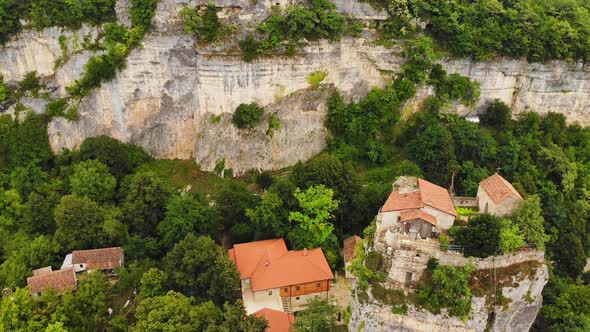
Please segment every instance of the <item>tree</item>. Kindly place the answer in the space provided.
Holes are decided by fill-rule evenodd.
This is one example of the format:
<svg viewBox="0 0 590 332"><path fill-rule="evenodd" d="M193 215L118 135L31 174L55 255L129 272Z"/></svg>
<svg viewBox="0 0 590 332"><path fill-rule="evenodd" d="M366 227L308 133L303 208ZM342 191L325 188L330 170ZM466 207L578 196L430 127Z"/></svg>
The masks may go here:
<svg viewBox="0 0 590 332"><path fill-rule="evenodd" d="M500 237L499 246L503 253L512 253L517 249L521 248L525 246L524 237L521 232L518 226L513 224L510 219L500 219Z"/></svg>
<svg viewBox="0 0 590 332"><path fill-rule="evenodd" d="M491 127L495 128L499 130L505 128L511 119L511 111L510 107L503 102L497 99L490 103L487 107L484 113L480 117L480 123L484 126Z"/></svg>
<svg viewBox="0 0 590 332"><path fill-rule="evenodd" d="M470 161L466 161L461 164L459 172L455 180L458 195L466 196L475 197L479 186L479 182L486 178L490 175L488 170L486 168L478 167L474 162Z"/></svg>
<svg viewBox="0 0 590 332"><path fill-rule="evenodd" d="M134 175L132 179L126 196L123 203L123 212L124 220L129 227L131 233L147 235L155 235L157 226L164 217L165 211L165 207L171 195L171 190L168 184L152 172L143 172Z"/></svg>
<svg viewBox="0 0 590 332"><path fill-rule="evenodd" d="M174 331L207 331L212 330L222 319L222 311L210 301L195 305L191 299L178 292L170 291L166 295L160 296L143 298L140 302L135 312L136 323L131 327L130 331L145 332Z"/></svg>
<svg viewBox="0 0 590 332"><path fill-rule="evenodd" d="M63 197L55 209L55 219L57 227L55 235L55 240L63 245L63 250L68 252L73 250L77 250L100 247L104 241L105 236L103 231L104 213L103 209L96 203L85 197L78 197L70 195Z"/></svg>
<svg viewBox="0 0 590 332"><path fill-rule="evenodd" d="M54 265L60 262L59 254L60 250L59 244L54 243L51 239L45 236L37 236L34 240L23 243L21 247L7 255L7 259L0 265L0 285L2 288L7 287L13 288L18 287L24 287L26 284L26 278L32 275L32 270L41 267Z"/></svg>
<svg viewBox="0 0 590 332"><path fill-rule="evenodd" d="M169 276L164 272L156 268L152 267L146 272L142 275L140 283L140 295L143 297L152 297L164 295L165 291L165 284Z"/></svg>
<svg viewBox="0 0 590 332"><path fill-rule="evenodd" d="M336 306L330 303L325 299L321 299L317 297L314 297L308 300L307 308L299 313L295 322L293 325L296 331L307 331L311 332L318 331L330 331L335 329L337 325L338 314L339 310Z"/></svg>
<svg viewBox="0 0 590 332"><path fill-rule="evenodd" d="M233 119L232 120L235 126L240 129L251 129L255 127L262 119L264 111L258 104L254 103L248 104L240 104L236 109L233 115Z"/></svg>
<svg viewBox="0 0 590 332"><path fill-rule="evenodd" d="M0 300L0 330L5 331L24 331L28 330L28 322L33 313L35 303L27 288L17 288L11 296L3 296Z"/></svg>
<svg viewBox="0 0 590 332"><path fill-rule="evenodd" d="M20 195L24 198L28 197L31 192L36 188L47 182L49 178L48 174L39 167L32 163L25 166L17 167L10 173L10 186L17 190Z"/></svg>
<svg viewBox="0 0 590 332"><path fill-rule="evenodd" d="M269 237L285 237L290 230L290 224L287 223L289 213L285 207L284 204L279 195L273 192L265 192L262 199L254 209L246 209L246 214L250 220L256 227L261 236L266 235Z"/></svg>
<svg viewBox="0 0 590 332"><path fill-rule="evenodd" d="M217 14L218 10L212 3L209 3L203 13L200 16L195 8L185 7L179 14L185 28L186 32L194 34L198 39L209 43L214 42L220 35L222 31L221 28L221 24Z"/></svg>
<svg viewBox="0 0 590 332"><path fill-rule="evenodd" d="M80 197L87 197L94 201L101 202L106 202L113 199L117 182L114 176L110 173L108 168L102 162L95 160L88 160L75 165L74 166L74 172L70 178L70 185L73 194Z"/></svg>
<svg viewBox="0 0 590 332"><path fill-rule="evenodd" d="M567 276L573 279L580 275L583 270L586 263L586 258L582 242L579 236L573 233L567 233L559 237L559 238L553 247L553 254L554 254L557 267L557 272L562 275Z"/></svg>
<svg viewBox="0 0 590 332"><path fill-rule="evenodd" d="M223 217L223 222L226 229L231 229L234 225L242 223L246 224L250 223L245 210L254 208L260 200L258 196L248 191L244 186L233 181L229 181L224 183L215 195L215 200L216 206Z"/></svg>
<svg viewBox="0 0 590 332"><path fill-rule="evenodd" d="M468 227L459 229L454 237L455 237L455 243L462 246L465 246L465 256L471 256L480 257L484 258L497 253L500 245L500 237L501 223L499 218L490 214L481 214L469 220Z"/></svg>
<svg viewBox="0 0 590 332"><path fill-rule="evenodd" d="M557 298L551 299L547 302L544 294L544 304L541 312L542 320L546 323L550 326L542 326L545 330L558 331L587 331L590 327L590 287L587 285L565 283L560 280L554 281L560 277L551 276L551 282L561 284L558 288ZM551 283L548 287L554 287Z"/></svg>
<svg viewBox="0 0 590 332"><path fill-rule="evenodd" d="M239 273L235 265L229 258L225 252L208 237L198 237L189 233L184 239L177 243L174 247L166 256L163 261L164 271L170 276L171 288L204 301L210 300L219 305L227 301L234 302L238 299Z"/></svg>
<svg viewBox="0 0 590 332"><path fill-rule="evenodd" d="M303 192L298 188L294 194L298 201L302 211L292 211L289 215L289 221L296 221L300 230L299 235L305 235L304 238L293 239L295 246L300 249L307 248L324 247L328 243L328 239L333 236L334 225L330 222L333 218L333 212L338 206L339 202L333 199L333 190L329 189L322 185L319 185L311 187Z"/></svg>
<svg viewBox="0 0 590 332"><path fill-rule="evenodd" d="M161 243L168 248L172 248L174 244L181 240L185 234L190 233L204 235L208 235L216 239L220 239L223 228L222 219L218 211L214 208L210 206L206 199L202 196L197 194L186 193L182 195L175 195L167 202L164 220L158 226L158 231L162 238Z"/></svg>
<svg viewBox="0 0 590 332"><path fill-rule="evenodd" d="M449 183L450 176L456 169L456 159L453 139L449 130L439 123L430 124L423 132L417 134L416 138L409 144L409 151L411 154L411 159L419 165L428 179L440 185L445 185Z"/></svg>
<svg viewBox="0 0 590 332"><path fill-rule="evenodd" d="M420 282L417 292L417 299L419 304L433 313L439 314L443 308L449 308L449 316L456 316L465 319L471 310L471 291L469 287L469 276L474 268L470 265L459 267L444 265L439 265L432 271L425 271L424 273L431 274L427 282Z"/></svg>
<svg viewBox="0 0 590 332"><path fill-rule="evenodd" d="M545 221L542 213L540 196L536 195L531 195L519 204L518 208L513 212L512 217L514 224L518 226L524 237L527 242L535 244L539 250L544 250L545 244L549 239L549 236L545 234L544 225Z"/></svg>
<svg viewBox="0 0 590 332"><path fill-rule="evenodd" d="M58 306L53 314L56 320L64 323L65 329L69 331L95 331L107 324L108 306L109 295L111 288L109 281L104 274L98 273L89 273L80 277L76 291L64 293Z"/></svg>
<svg viewBox="0 0 590 332"><path fill-rule="evenodd" d="M81 160L85 160L94 159L99 161L110 168L110 172L119 181L126 175L131 173L139 165L152 159L147 153L137 146L127 145L108 136L101 136L88 138L80 145L80 156ZM149 1L142 1L147 3Z"/></svg>

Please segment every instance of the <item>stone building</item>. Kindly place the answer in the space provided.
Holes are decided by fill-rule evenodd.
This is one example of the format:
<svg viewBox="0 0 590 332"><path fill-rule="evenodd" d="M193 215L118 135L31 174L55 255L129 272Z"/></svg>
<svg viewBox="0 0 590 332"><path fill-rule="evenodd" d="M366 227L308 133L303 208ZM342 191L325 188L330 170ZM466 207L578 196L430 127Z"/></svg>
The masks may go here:
<svg viewBox="0 0 590 332"><path fill-rule="evenodd" d="M39 269L35 270L34 275L31 277L27 278L27 284L30 292L34 297L38 297L43 292L49 289L52 289L58 293L62 293L68 290L75 290L77 287L77 280L75 272L72 267L55 271L51 271L51 266L47 268Z"/></svg>
<svg viewBox="0 0 590 332"><path fill-rule="evenodd" d="M237 244L228 252L231 260L235 263L240 273L242 297L247 313L251 314L261 309L266 308L287 312L294 312L304 309L309 299L317 296L321 296L327 299L332 281L334 277L321 248L292 251L288 251L284 239L276 239Z"/></svg>
<svg viewBox="0 0 590 332"><path fill-rule="evenodd" d="M513 185L497 173L481 181L478 188L477 196L479 209L480 213L489 213L498 216L509 216L515 210L523 199L516 189L512 186Z"/></svg>
<svg viewBox="0 0 590 332"><path fill-rule="evenodd" d="M452 226L457 215L456 211L450 196L447 190L439 186L425 180L414 177L400 177L393 185L393 191L383 206L380 210L377 226L378 233L389 230L389 229L405 233L413 233L423 238L428 238L447 230Z"/></svg>
<svg viewBox="0 0 590 332"><path fill-rule="evenodd" d="M74 268L76 272L80 272L98 270L103 272L108 276L116 276L116 268L122 267L124 263L124 254L121 247L112 247L110 248L105 248L73 251L71 254L66 255L63 263L61 269L72 267Z"/></svg>

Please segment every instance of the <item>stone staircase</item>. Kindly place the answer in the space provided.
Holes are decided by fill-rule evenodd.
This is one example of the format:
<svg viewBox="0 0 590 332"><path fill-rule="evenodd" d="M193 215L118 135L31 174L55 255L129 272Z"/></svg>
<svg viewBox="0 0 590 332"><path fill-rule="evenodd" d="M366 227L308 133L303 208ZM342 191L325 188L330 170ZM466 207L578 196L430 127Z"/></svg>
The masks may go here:
<svg viewBox="0 0 590 332"><path fill-rule="evenodd" d="M292 309L291 298L287 297L287 298L282 297L281 299L284 312L288 313L292 313Z"/></svg>

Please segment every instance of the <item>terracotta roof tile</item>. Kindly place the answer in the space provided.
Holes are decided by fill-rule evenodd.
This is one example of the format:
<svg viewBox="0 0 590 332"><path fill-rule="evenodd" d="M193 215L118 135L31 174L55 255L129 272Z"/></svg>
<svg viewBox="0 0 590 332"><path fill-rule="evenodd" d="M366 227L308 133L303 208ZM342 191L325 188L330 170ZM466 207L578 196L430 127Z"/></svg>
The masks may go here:
<svg viewBox="0 0 590 332"><path fill-rule="evenodd" d="M71 290L76 289L76 276L73 268L66 268L66 269L54 271L40 275L27 278L27 282L29 290L32 294L40 293L50 288L54 289L56 292L60 293L67 290Z"/></svg>
<svg viewBox="0 0 590 332"><path fill-rule="evenodd" d="M284 239L274 239L234 245L233 251L229 252L237 266L240 273L241 279L252 278L252 290L256 291L323 280L333 279L334 277L321 248L307 250L293 251L287 251Z"/></svg>
<svg viewBox="0 0 590 332"><path fill-rule="evenodd" d="M288 332L291 325L295 322L295 318L293 315L283 312L267 308L264 308L252 314L257 317L263 317L268 321L268 325L265 332Z"/></svg>
<svg viewBox="0 0 590 332"><path fill-rule="evenodd" d="M448 192L445 188L439 186L423 179L419 179L418 181L421 194L422 194L422 199L424 204L447 213L457 217L457 214L454 205Z"/></svg>
<svg viewBox="0 0 590 332"><path fill-rule="evenodd" d="M422 179L418 179L418 189L407 193L401 193L397 190L391 193L387 200L382 208L382 212L392 211L396 211L416 209L422 208L426 205L454 216L458 215L447 190L437 185Z"/></svg>
<svg viewBox="0 0 590 332"><path fill-rule="evenodd" d="M355 235L352 236L344 240L343 250L344 262L348 262L352 260L356 257L354 253L355 251L356 246L358 241L362 240L359 236Z"/></svg>
<svg viewBox="0 0 590 332"><path fill-rule="evenodd" d="M108 248L85 250L76 251L72 252L72 264L78 264L82 263L86 264L86 270L101 269L111 269L123 266L124 255L121 247L112 247L112 248Z"/></svg>
<svg viewBox="0 0 590 332"><path fill-rule="evenodd" d="M392 211L396 211L410 209L422 208L423 206L422 199L419 191L401 194L397 191L393 191L390 195L386 201L382 209L383 212Z"/></svg>
<svg viewBox="0 0 590 332"><path fill-rule="evenodd" d="M510 183L497 173L487 178L480 182L480 186L487 194L494 203L498 204L510 197L515 196L522 200L522 197Z"/></svg>
<svg viewBox="0 0 590 332"><path fill-rule="evenodd" d="M423 211L415 209L417 210L414 210L404 211L400 213L400 222L406 222L408 221L420 219L425 221L431 224L436 226L437 225L436 218L433 216Z"/></svg>

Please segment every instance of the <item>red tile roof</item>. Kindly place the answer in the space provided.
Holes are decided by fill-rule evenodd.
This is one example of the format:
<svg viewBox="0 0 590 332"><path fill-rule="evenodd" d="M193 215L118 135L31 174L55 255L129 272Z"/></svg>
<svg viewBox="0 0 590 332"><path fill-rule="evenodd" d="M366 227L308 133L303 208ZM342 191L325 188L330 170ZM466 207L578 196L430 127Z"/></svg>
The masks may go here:
<svg viewBox="0 0 590 332"><path fill-rule="evenodd" d="M458 215L447 190L437 185L422 179L418 179L418 188L414 191L406 193L401 193L397 191L392 192L382 208L382 212L407 210L423 208L425 206L429 206L454 216Z"/></svg>
<svg viewBox="0 0 590 332"><path fill-rule="evenodd" d="M437 225L436 218L433 216L423 211L415 209L415 210L404 211L400 213L400 222L404 222L414 220L420 219L425 221L431 224L436 226Z"/></svg>
<svg viewBox="0 0 590 332"><path fill-rule="evenodd" d="M85 250L76 251L72 252L72 264L78 264L85 263L87 270L100 269L112 269L123 265L124 256L122 248L118 247L111 247L113 248L108 248Z"/></svg>
<svg viewBox="0 0 590 332"><path fill-rule="evenodd" d="M230 258L235 262L240 272L241 279L252 278L252 289L256 291L324 280L329 280L335 278L326 260L321 248L299 250L301 251L287 251L284 239L279 239L259 241L234 245L234 248L229 251Z"/></svg>
<svg viewBox="0 0 590 332"><path fill-rule="evenodd" d="M355 250L357 243L361 240L362 240L359 236L355 235L352 236L344 240L343 250L344 262L348 262L356 258L355 254Z"/></svg>
<svg viewBox="0 0 590 332"><path fill-rule="evenodd" d="M265 332L290 332L290 326L295 322L295 318L293 315L283 312L267 308L264 308L252 314L257 317L263 317L268 321L268 325Z"/></svg>
<svg viewBox="0 0 590 332"><path fill-rule="evenodd" d="M32 294L40 293L50 288L54 289L56 292L60 293L67 290L71 290L76 289L76 276L73 268L66 268L66 269L54 271L40 275L27 278L27 282L29 290Z"/></svg>
<svg viewBox="0 0 590 332"><path fill-rule="evenodd" d="M497 173L487 178L480 182L480 186L487 194L494 203L498 204L510 197L514 196L522 200L522 197L510 183Z"/></svg>

